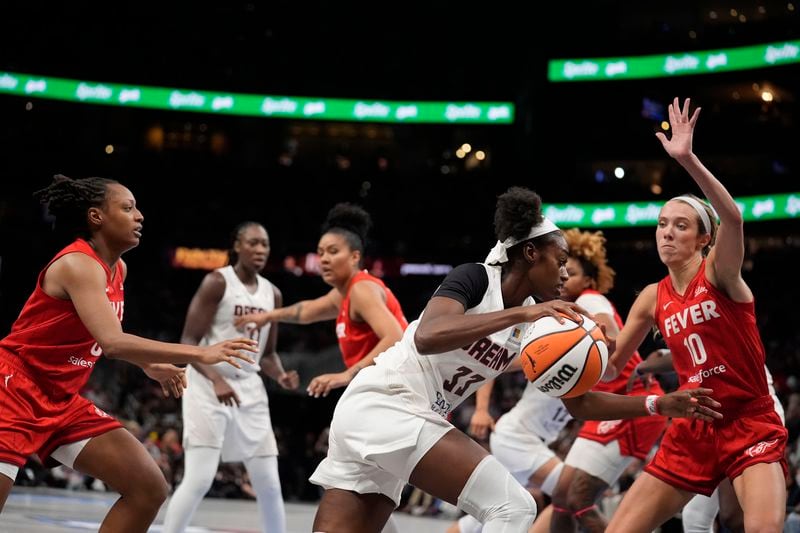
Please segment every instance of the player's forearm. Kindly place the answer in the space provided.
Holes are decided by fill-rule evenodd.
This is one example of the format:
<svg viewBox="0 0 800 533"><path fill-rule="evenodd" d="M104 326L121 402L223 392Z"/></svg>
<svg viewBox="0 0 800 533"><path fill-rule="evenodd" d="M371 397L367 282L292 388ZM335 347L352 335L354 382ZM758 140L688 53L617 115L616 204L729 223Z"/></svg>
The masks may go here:
<svg viewBox="0 0 800 533"><path fill-rule="evenodd" d="M191 363L191 365L195 370L213 383L216 383L219 379L224 379L222 375L218 372L212 366L199 363Z"/></svg>
<svg viewBox="0 0 800 533"><path fill-rule="evenodd" d="M475 411L489 411L491 395L493 390L494 380L490 379L476 391L475 400Z"/></svg>
<svg viewBox="0 0 800 533"><path fill-rule="evenodd" d="M276 352L272 352L263 356L260 362L260 367L262 372L273 380L277 381L285 372L282 362L279 356Z"/></svg>
<svg viewBox="0 0 800 533"><path fill-rule="evenodd" d="M471 344L491 334L509 327L527 321L524 307L515 307L508 309L487 313L468 315L447 315L435 318L420 325L414 335L414 341L418 352L422 355L427 355L448 352Z"/></svg>
<svg viewBox="0 0 800 533"><path fill-rule="evenodd" d="M190 363L200 358L201 348L197 346L156 341L125 333L121 333L109 339L105 339L100 345L105 356L112 359L122 359L138 365L149 363L160 363L183 364Z"/></svg>
<svg viewBox="0 0 800 533"><path fill-rule="evenodd" d="M687 171L700 188L705 196L711 203L723 222L732 223L743 223L743 218L734 200L728 191L716 177L708 170L694 153L688 155L677 160L682 167Z"/></svg>
<svg viewBox="0 0 800 533"><path fill-rule="evenodd" d="M673 371L672 356L670 350L659 350L637 365L637 373L641 374L648 373L663 373Z"/></svg>
<svg viewBox="0 0 800 533"><path fill-rule="evenodd" d="M321 320L309 305L310 301L301 301L289 306L275 309L269 313L273 319L279 322L305 325Z"/></svg>
<svg viewBox="0 0 800 533"><path fill-rule="evenodd" d="M589 392L576 398L562 399L569 412L574 418L586 420L611 420L635 418L649 415L645 403L645 396L629 396L600 392Z"/></svg>
<svg viewBox="0 0 800 533"><path fill-rule="evenodd" d="M392 346L399 340L393 336L391 337L385 337L379 340L378 344L363 358L347 370L351 374L351 378L355 376L359 371L374 364L375 359L382 353Z"/></svg>

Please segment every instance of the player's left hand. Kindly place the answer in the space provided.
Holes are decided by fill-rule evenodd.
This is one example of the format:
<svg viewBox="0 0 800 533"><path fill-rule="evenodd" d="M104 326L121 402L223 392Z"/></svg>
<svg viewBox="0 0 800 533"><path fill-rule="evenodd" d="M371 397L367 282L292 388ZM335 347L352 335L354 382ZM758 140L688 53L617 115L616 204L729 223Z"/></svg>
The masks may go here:
<svg viewBox="0 0 800 533"><path fill-rule="evenodd" d="M659 397L656 403L658 414L669 417L680 418L694 418L709 422L723 418L722 414L714 410L721 407L721 404L712 398L713 390L705 388L694 388L696 389L679 390L663 396Z"/></svg>
<svg viewBox="0 0 800 533"><path fill-rule="evenodd" d="M352 374L345 372L326 374L321 375L312 379L307 388L308 395L316 398L325 397L329 394L331 390L347 386L352 379Z"/></svg>
<svg viewBox="0 0 800 533"><path fill-rule="evenodd" d="M159 382L165 397L173 396L177 398L181 397L184 390L188 385L185 368L178 367L172 364L158 363L154 363L143 368L144 372L152 379Z"/></svg>
<svg viewBox="0 0 800 533"><path fill-rule="evenodd" d="M277 381L282 388L289 390L296 389L299 385L299 374L294 370L288 371L290 372L285 372L278 377Z"/></svg>

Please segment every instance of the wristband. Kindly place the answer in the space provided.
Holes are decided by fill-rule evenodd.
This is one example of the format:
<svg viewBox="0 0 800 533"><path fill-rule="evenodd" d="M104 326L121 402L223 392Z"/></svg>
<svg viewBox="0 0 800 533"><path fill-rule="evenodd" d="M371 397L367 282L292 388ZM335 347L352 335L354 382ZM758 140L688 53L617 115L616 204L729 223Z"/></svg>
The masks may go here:
<svg viewBox="0 0 800 533"><path fill-rule="evenodd" d="M638 378L644 376L645 372L642 371L639 365L637 365L634 369L634 372Z"/></svg>
<svg viewBox="0 0 800 533"><path fill-rule="evenodd" d="M659 395L648 395L645 399L645 406L648 413L651 416L659 415L657 404L657 400L659 397Z"/></svg>

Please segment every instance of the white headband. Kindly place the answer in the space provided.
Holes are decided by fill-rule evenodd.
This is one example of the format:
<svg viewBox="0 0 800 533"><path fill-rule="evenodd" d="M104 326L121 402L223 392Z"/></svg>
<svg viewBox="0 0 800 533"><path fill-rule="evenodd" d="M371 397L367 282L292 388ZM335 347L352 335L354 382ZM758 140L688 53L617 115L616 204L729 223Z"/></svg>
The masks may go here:
<svg viewBox="0 0 800 533"><path fill-rule="evenodd" d="M692 207L698 214L707 234L711 235L711 222L703 203L689 196L682 195L684 196L673 197L670 201L678 200L686 203Z"/></svg>
<svg viewBox="0 0 800 533"><path fill-rule="evenodd" d="M532 227L528 235L521 239L516 239L509 237L503 241L498 240L496 244L488 254L484 262L489 265L506 263L508 261L507 250L515 245L527 240L549 233L560 230L553 222L544 217L541 223Z"/></svg>

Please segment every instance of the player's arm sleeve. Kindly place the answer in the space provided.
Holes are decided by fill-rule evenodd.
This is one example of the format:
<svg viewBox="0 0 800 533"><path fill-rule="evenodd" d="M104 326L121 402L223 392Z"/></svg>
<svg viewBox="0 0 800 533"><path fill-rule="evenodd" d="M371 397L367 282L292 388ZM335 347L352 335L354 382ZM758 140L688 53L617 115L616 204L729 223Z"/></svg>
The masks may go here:
<svg viewBox="0 0 800 533"><path fill-rule="evenodd" d="M436 291L433 296L447 297L458 301L463 305L465 310L469 309L478 305L484 297L489 284L488 275L484 266L478 263L462 264L451 271Z"/></svg>

